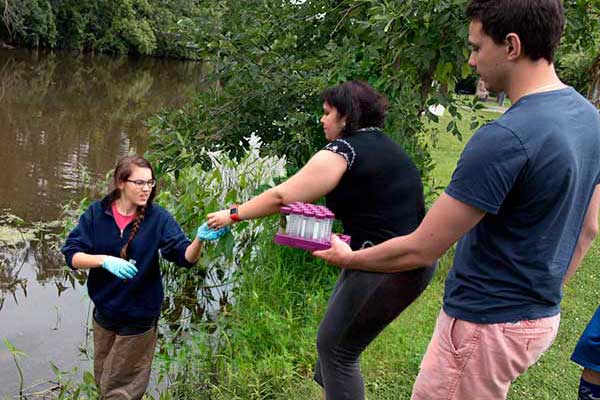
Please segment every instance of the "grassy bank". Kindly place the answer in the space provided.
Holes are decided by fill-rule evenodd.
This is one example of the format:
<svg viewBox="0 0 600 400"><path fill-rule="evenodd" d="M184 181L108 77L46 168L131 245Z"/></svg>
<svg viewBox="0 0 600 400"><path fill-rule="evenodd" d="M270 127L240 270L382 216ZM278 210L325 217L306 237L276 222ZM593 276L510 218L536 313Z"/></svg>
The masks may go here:
<svg viewBox="0 0 600 400"><path fill-rule="evenodd" d="M238 293L238 301L228 315L226 347L211 367L210 378L186 379L186 384L171 389L178 398L243 399L315 399L320 397L320 390L312 381L312 366L316 357L315 340L318 323L325 309L328 296L338 270L326 265L297 250L282 249L268 244L257 265L244 271L245 277ZM447 254L442 261L434 281L421 297L378 337L363 355L362 364L369 399L409 399L412 384L417 373L419 364L431 335L442 300L443 284L451 259L451 254ZM508 399L575 399L580 369L569 361L570 354L579 336L596 307L600 285L598 275L592 271L600 259L600 246L595 244L586 258L578 274L565 290L561 329L553 347L542 359L513 385ZM438 183L446 186L464 143L446 134L441 134L438 147L434 154L437 165L434 175ZM449 121L441 120L442 127Z"/></svg>

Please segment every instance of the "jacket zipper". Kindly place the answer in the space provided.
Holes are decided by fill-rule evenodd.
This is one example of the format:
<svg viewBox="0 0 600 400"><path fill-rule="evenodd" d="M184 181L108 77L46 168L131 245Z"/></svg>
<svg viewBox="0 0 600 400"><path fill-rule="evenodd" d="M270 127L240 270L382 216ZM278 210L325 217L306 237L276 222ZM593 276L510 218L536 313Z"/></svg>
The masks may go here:
<svg viewBox="0 0 600 400"><path fill-rule="evenodd" d="M129 224L123 229L120 229L120 228L117 224L115 219L112 213L107 209L106 208L105 213L110 216L120 233L120 239L123 239L124 230L126 229Z"/></svg>

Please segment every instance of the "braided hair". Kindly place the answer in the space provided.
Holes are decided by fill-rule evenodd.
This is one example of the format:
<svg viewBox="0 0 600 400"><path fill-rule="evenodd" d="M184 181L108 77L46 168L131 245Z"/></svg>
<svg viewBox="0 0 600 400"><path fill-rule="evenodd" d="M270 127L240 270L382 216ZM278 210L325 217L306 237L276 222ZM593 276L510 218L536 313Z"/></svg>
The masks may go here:
<svg viewBox="0 0 600 400"><path fill-rule="evenodd" d="M135 156L125 156L118 161L113 174L112 189L108 196L109 201L112 205L113 202L121 197L121 191L118 186L119 183L127 181L131 175L132 171L132 165L142 168L149 168L152 174L152 179L155 179L154 170L148 161L143 157L133 155ZM128 249L131 243L137 234L144 219L147 208L152 202L156 194L156 186L153 187L146 203L144 206L137 206L136 215L132 223L132 228L127 241L120 252L120 257L124 259L128 259Z"/></svg>

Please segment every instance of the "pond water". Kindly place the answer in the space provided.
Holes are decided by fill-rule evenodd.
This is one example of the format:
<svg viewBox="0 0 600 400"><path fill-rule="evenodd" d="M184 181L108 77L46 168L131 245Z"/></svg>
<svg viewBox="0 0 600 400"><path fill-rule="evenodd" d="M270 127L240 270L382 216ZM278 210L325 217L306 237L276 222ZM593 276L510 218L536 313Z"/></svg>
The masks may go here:
<svg viewBox="0 0 600 400"><path fill-rule="evenodd" d="M148 134L143 122L148 116L161 110L180 106L196 92L202 90L203 66L198 63L159 59L0 49L0 215L16 215L28 224L59 219L63 205L72 200L78 200L90 185L101 185L118 158L128 153L144 154ZM27 355L21 361L26 392L48 388L48 380L54 376L50 361L63 370L90 366L85 356L87 324L90 307L85 288L78 280L65 280L62 258L50 249L41 249L31 244L29 237L13 227L7 227L6 218L0 222L0 341L7 340ZM13 358L4 343L0 342L0 399L10 398L18 394L20 379Z"/></svg>

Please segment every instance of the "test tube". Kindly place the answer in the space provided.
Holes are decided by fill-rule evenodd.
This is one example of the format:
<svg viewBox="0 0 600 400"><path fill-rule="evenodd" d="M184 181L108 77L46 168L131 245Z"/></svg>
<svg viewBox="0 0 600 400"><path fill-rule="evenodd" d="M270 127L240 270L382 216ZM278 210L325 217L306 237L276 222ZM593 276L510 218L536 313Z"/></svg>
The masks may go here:
<svg viewBox="0 0 600 400"><path fill-rule="evenodd" d="M306 214L305 216L306 210L303 208L301 208L299 214L299 227L297 232L297 236L303 238L305 234L307 219Z"/></svg>
<svg viewBox="0 0 600 400"><path fill-rule="evenodd" d="M280 208L280 211L281 215L280 220L279 233L284 233L289 234L290 224L291 223L290 218L291 208L288 206L284 206Z"/></svg>
<svg viewBox="0 0 600 400"><path fill-rule="evenodd" d="M292 220L290 229L289 234L291 236L297 237L299 235L300 223L301 221L300 214L301 211L295 202L292 206L291 214L291 218Z"/></svg>
<svg viewBox="0 0 600 400"><path fill-rule="evenodd" d="M326 218L324 212L323 214L320 210L315 213L315 224L313 234L313 240L322 241L323 239L322 234L323 236L323 228L325 221Z"/></svg>
<svg viewBox="0 0 600 400"><path fill-rule="evenodd" d="M333 221L335 216L331 211L327 211L326 216L327 216L325 232L324 233L325 237L324 240L329 241L332 233Z"/></svg>
<svg viewBox="0 0 600 400"><path fill-rule="evenodd" d="M315 212L310 208L312 207L307 207L304 212L304 215L306 219L306 224L303 236L303 238L308 239L312 239L315 225Z"/></svg>

